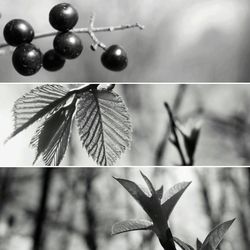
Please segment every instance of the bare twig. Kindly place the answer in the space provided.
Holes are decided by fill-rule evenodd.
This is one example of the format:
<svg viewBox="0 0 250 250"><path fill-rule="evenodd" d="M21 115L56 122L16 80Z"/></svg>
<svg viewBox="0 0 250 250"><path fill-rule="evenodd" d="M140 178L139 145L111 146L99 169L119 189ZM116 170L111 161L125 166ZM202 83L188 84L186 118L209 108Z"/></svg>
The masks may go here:
<svg viewBox="0 0 250 250"><path fill-rule="evenodd" d="M172 131L174 138L173 142L180 156L181 160L183 166L187 166L188 164L186 162L184 155L182 151L182 149L180 145L179 139L177 135L177 131L176 133L177 128L172 112L168 104L168 103L165 102L164 104L168 113L170 121L170 123Z"/></svg>

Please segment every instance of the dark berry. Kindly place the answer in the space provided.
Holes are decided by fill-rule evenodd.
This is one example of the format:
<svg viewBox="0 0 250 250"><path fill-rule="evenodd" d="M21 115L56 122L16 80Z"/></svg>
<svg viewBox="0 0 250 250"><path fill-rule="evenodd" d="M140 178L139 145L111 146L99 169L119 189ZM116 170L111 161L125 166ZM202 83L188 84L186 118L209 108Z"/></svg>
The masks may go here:
<svg viewBox="0 0 250 250"><path fill-rule="evenodd" d="M60 54L62 56L67 59L73 59L79 56L81 53L83 49L83 44L82 46L81 40L75 33L71 32L67 32L65 33L58 33L54 39L53 45L56 52Z"/></svg>
<svg viewBox="0 0 250 250"><path fill-rule="evenodd" d="M20 19L14 19L10 21L5 25L3 33L5 39L8 44L13 46L17 46L23 43L28 43L32 41L34 37L34 31L32 27L27 21Z"/></svg>
<svg viewBox="0 0 250 250"><path fill-rule="evenodd" d="M118 45L113 45L111 46L105 50L101 57L101 61L104 66L105 67L110 70L115 71L121 71L125 69L127 67L128 61L127 55L124 49Z"/></svg>
<svg viewBox="0 0 250 250"><path fill-rule="evenodd" d="M21 74L21 75L28 76L32 75L39 71L41 67L42 63L42 55L41 51L32 44L28 43L25 43L18 46L13 53L12 57L12 61L13 65L17 72Z"/></svg>
<svg viewBox="0 0 250 250"><path fill-rule="evenodd" d="M43 59L43 66L46 70L51 71L55 71L59 70L63 67L65 63L65 59L61 56L53 49L51 49L44 54Z"/></svg>
<svg viewBox="0 0 250 250"><path fill-rule="evenodd" d="M55 5L51 10L49 14L49 21L52 27L56 29L57 30L65 32L73 28L77 22L78 20L78 14L76 9L71 5L67 3L60 3L62 4Z"/></svg>

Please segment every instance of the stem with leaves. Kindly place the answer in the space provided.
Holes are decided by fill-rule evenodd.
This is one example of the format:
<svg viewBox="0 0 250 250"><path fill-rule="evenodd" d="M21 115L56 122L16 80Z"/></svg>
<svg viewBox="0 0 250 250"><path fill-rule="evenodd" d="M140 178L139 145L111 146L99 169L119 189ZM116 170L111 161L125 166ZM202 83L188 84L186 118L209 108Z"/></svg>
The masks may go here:
<svg viewBox="0 0 250 250"><path fill-rule="evenodd" d="M169 124L167 124L164 135L163 135L162 139L159 144L156 150L155 157L155 165L159 166L163 164L163 160L164 156L166 153L168 145L168 139L171 132L171 128ZM184 84L180 84L179 86L178 84L177 92L173 102L172 111L173 113L177 113L181 105L184 98L183 98L186 92L188 85Z"/></svg>

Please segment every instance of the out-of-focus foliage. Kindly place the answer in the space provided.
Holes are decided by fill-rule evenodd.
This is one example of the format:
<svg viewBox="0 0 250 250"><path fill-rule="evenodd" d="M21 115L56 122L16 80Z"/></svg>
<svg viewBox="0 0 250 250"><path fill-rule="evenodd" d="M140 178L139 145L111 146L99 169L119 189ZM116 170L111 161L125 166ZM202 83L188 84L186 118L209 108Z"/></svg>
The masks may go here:
<svg viewBox="0 0 250 250"><path fill-rule="evenodd" d="M109 33L97 34L99 39L107 45L119 44L125 48L128 54L129 65L126 70L118 73L109 71L102 66L100 60L102 49L92 52L89 47L91 42L87 35L81 35L85 48L81 56L75 60L66 62L65 68L57 73L52 73L41 70L37 75L30 77L24 77L17 74L11 65L11 55L7 53L0 56L0 80L16 82L23 81L64 81L68 82L97 81L123 81L127 82L144 81L203 81L207 82L226 81L249 81L249 63L250 59L249 42L250 36L249 29L250 9L248 0L196 0L192 1L178 0L160 1L156 3L154 0L129 0L121 2L112 0L107 2L99 0L89 0L83 1L73 0L69 2L76 7L79 13L79 21L76 27L87 27L90 13L95 12L97 16L96 25L101 26L108 26L139 22L145 25L146 29L142 31L136 29ZM62 1L56 0L46 0L34 2L29 0L1 0L1 8L0 31L9 20L15 18L22 18L31 23L37 33L49 32L53 30L50 26L48 20L48 13L53 6ZM44 52L52 48L53 37L33 42ZM0 41L4 41L3 36L0 32Z"/></svg>
<svg viewBox="0 0 250 250"><path fill-rule="evenodd" d="M42 228L42 238L41 250L75 250L118 249L124 250L131 249L162 249L156 237L147 232L143 233L142 231L119 235L111 237L111 229L113 224L121 220L138 217L147 219L146 214L136 202L121 188L117 188L117 183L111 176L123 176L145 186L137 168L61 168L56 169L36 168L1 168L0 173L0 233L1 249L9 250L17 247L22 250L34 249L34 232L38 225ZM249 192L249 170L245 168L192 168L148 168L143 170L156 186L160 183L171 186L178 182L192 180L192 184L179 204L172 213L170 220L170 225L173 235L194 246L197 237L203 241L214 226L231 218L236 217L234 224L227 233L221 244L221 250L235 249L247 250L249 246L249 213L250 209ZM45 179L47 171L50 171L49 183ZM41 215L42 209L45 216L42 224ZM211 211L210 215L207 209L210 205ZM40 198L46 196L46 202ZM41 209L42 204L47 204Z"/></svg>

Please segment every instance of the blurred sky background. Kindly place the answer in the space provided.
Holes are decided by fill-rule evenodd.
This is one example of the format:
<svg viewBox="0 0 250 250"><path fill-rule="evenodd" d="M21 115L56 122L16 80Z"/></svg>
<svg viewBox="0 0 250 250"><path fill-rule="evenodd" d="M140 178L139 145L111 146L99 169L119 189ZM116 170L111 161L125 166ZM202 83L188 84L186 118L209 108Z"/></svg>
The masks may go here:
<svg viewBox="0 0 250 250"><path fill-rule="evenodd" d="M0 56L0 82L48 81L83 82L97 81L140 82L166 82L183 81L228 82L249 81L250 41L249 23L250 19L249 0L176 0L160 1L146 0L142 1L138 0L116 1L87 0L83 1L75 0L69 2L77 8L80 17L77 27L86 27L91 13L96 12L96 26L108 26L139 22L147 27L144 31L135 29L110 33L97 34L101 41L108 45L119 44L125 48L128 54L129 62L127 69L119 73L106 70L100 63L101 49L94 52L89 49L91 40L85 33L80 35L85 46L85 50L79 58L67 62L65 67L57 73L51 73L41 69L39 73L31 77L24 77L15 72L11 64L11 56L8 52ZM2 32L3 28L8 21L15 18L22 18L31 23L37 33L53 31L48 22L48 14L51 8L62 1L45 0L41 1L23 0L1 0L0 11L2 15L0 21L0 43L4 42ZM33 42L44 52L51 48L53 39L52 37Z"/></svg>
<svg viewBox="0 0 250 250"><path fill-rule="evenodd" d="M113 250L117 249L124 250L148 250L153 249L158 250L162 249L156 237L148 232L138 231L115 236L111 236L111 228L114 223L129 219L147 219L147 215L138 204L128 193L112 176L129 179L146 187L138 168L35 168L0 168L0 249L11 250L15 249L24 250L39 249L33 247L35 240L35 233L37 226L42 227L39 250ZM197 236L202 242L210 230L220 223L236 218L234 223L225 235L225 239L221 245L221 250L248 250L250 237L249 230L249 215L250 209L249 190L249 168L198 168L181 167L177 168L147 168L141 169L151 180L156 189L164 184L164 192L177 183L185 181L193 181L179 201L170 217L170 225L173 235L194 246ZM45 220L39 220L41 212L45 214ZM45 196L45 200L40 200Z"/></svg>
<svg viewBox="0 0 250 250"><path fill-rule="evenodd" d="M131 149L126 151L116 163L118 165L173 165L181 163L179 157L174 148L169 142L160 160L156 157L156 153L160 143L163 139L166 140L165 132L168 126L168 116L163 104L166 100L172 108L178 96L179 102L179 108L174 111L174 115L183 123L190 119L201 120L202 126L195 157L195 165L250 165L250 153L250 122L249 118L250 106L250 85L246 84L173 84L117 84L114 91L120 94L125 101L129 110L131 116L133 127L133 137ZM35 151L29 145L31 139L39 123L36 123L12 139L6 144L3 143L13 130L14 126L12 110L15 101L24 94L39 85L35 84L23 84L0 84L0 118L1 122L0 139L0 166L17 166L31 165L35 156ZM80 166L94 165L94 163L82 147L78 134L78 130L74 124L70 143L63 161L61 165ZM42 161L37 161L38 165L43 165ZM70 88L75 87L75 85L66 85Z"/></svg>

